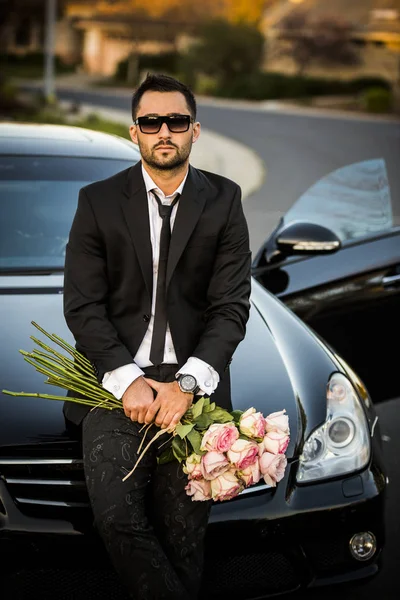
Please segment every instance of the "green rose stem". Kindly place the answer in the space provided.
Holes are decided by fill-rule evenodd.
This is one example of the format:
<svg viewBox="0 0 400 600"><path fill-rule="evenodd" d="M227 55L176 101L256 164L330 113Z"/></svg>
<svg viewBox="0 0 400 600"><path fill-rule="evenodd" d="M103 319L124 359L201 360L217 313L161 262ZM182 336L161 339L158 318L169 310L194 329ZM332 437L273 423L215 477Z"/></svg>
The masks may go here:
<svg viewBox="0 0 400 600"><path fill-rule="evenodd" d="M55 343L72 355L81 368L93 378L97 381L94 374L92 365L88 359L64 340L55 334L50 334L38 325L35 321L30 322L48 338ZM59 357L66 360L71 360L59 354L55 351L50 348L50 351L54 353ZM35 342L37 340L31 336L31 339L34 339ZM39 345L43 344L41 341Z"/></svg>
<svg viewBox="0 0 400 600"><path fill-rule="evenodd" d="M49 377L49 379L46 383L55 385L65 389L80 392L95 400L101 401L108 400L117 407L121 407L121 403L115 399L112 395L98 386L98 384L93 385L83 380L81 375L74 375L70 372L63 369L57 369L51 362L37 357L33 352L31 354L21 350L21 354L23 354L26 361L27 362L35 367L37 371ZM45 367L51 366L56 373L60 372L68 377L64 378L56 376ZM35 361L41 365L45 366L38 366Z"/></svg>
<svg viewBox="0 0 400 600"><path fill-rule="evenodd" d="M20 350L20 353L25 357L29 357L34 360L45 368L52 369L56 374L60 374L65 375L77 381L82 381L82 374L77 373L75 369L67 369L63 367L58 367L53 358L46 355L46 359L39 355L38 351L35 350L31 353ZM98 386L94 386L89 382L84 382L87 386L92 388ZM42 355L45 353L39 353ZM50 358L50 360L47 359Z"/></svg>
<svg viewBox="0 0 400 600"><path fill-rule="evenodd" d="M69 389L73 389L78 392L86 393L90 396L100 397L101 400L107 399L114 403L116 399L110 393L105 390L100 393L99 386L82 381L81 376L77 376L67 372L65 377L64 374L66 372L61 372L61 376L55 375L44 368L36 367L36 369L41 371L51 379L50 383L55 382L59 387L63 387ZM32 360L26 359L30 364L34 364Z"/></svg>
<svg viewBox="0 0 400 600"><path fill-rule="evenodd" d="M7 390L2 390L3 393L8 395L22 397L31 397L49 399L62 401L66 401L66 396L59 396L36 393L15 392ZM92 406L96 406L99 404L96 402L83 400L83 399L69 397L67 400L69 401L88 405Z"/></svg>
<svg viewBox="0 0 400 600"><path fill-rule="evenodd" d="M32 354L34 354L43 358L51 358L51 362L52 361L62 367L66 367L67 368L73 366L73 362L68 359L61 358L61 356L57 352L53 351L45 344L41 345L40 340L38 340L32 336L30 338L43 348L55 355L50 357L44 352L35 349Z"/></svg>
<svg viewBox="0 0 400 600"><path fill-rule="evenodd" d="M68 366L74 369L78 368L82 371L89 377L95 381L97 381L92 370L91 372L90 368L78 365L76 361L75 362L68 358L60 354L49 346L45 344L40 340L34 337L35 336L30 336L30 340L31 339L42 348L48 352L53 354L57 357L51 359L65 366ZM36 354L45 355L45 353L35 350Z"/></svg>
<svg viewBox="0 0 400 600"><path fill-rule="evenodd" d="M32 321L31 323L48 338L67 352L73 356L73 360L61 354L40 340L31 335L31 339L41 348L48 353L35 349L31 353L21 350L24 360L33 366L40 373L48 377L45 383L83 394L85 398L76 398L37 393L15 392L8 390L2 390L3 394L22 397L30 397L68 401L95 407L102 406L108 409L122 408L122 402L116 398L99 384L93 370L92 364L79 352L57 335L48 333L36 323Z"/></svg>
<svg viewBox="0 0 400 600"><path fill-rule="evenodd" d="M83 386L74 385L70 383L64 383L56 379L57 380L49 380L45 382L45 383L73 391L84 394L88 398L90 398L98 402L104 403L108 403L112 405L116 408L122 408L122 403L115 399L114 401L108 398L105 398L100 395L87 390L83 388ZM68 400L67 396L65 399Z"/></svg>
<svg viewBox="0 0 400 600"><path fill-rule="evenodd" d="M54 342L67 351L79 361L88 366L91 367L91 364L89 360L64 340L55 334L50 334L40 327L35 321L30 322L40 331L47 337Z"/></svg>

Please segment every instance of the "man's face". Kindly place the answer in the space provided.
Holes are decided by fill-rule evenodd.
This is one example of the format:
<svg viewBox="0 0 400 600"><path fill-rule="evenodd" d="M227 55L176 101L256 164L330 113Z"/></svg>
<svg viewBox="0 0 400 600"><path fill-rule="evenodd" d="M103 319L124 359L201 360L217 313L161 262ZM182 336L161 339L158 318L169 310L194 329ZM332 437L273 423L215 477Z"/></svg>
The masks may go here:
<svg viewBox="0 0 400 600"><path fill-rule="evenodd" d="M169 130L167 124L163 123L158 133L148 134L141 132L139 125L131 125L130 130L131 140L138 145L144 162L154 169L163 171L174 170L185 164L188 160L192 145L200 135L200 122L189 124L188 132L174 133ZM147 116L153 117L158 116L190 115L185 96L179 92L166 92L146 91L142 97L137 112L136 118Z"/></svg>

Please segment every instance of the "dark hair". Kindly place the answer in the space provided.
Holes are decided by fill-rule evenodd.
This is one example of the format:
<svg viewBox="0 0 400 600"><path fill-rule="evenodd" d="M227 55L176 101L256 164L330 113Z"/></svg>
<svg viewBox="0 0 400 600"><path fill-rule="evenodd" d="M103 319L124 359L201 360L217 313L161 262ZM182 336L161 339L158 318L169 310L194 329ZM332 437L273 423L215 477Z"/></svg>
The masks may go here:
<svg viewBox="0 0 400 600"><path fill-rule="evenodd" d="M197 109L196 101L193 93L187 86L174 78L163 74L150 74L148 73L146 78L136 90L132 97L132 118L135 120L140 101L145 92L149 91L168 92L173 92L177 91L183 94L185 97L187 105L193 119L196 119Z"/></svg>

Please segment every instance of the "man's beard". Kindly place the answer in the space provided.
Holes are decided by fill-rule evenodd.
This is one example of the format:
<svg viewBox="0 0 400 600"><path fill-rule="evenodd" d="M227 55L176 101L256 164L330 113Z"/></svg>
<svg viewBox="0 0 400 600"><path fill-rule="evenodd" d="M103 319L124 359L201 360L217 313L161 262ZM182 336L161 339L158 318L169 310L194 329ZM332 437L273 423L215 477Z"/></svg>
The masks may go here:
<svg viewBox="0 0 400 600"><path fill-rule="evenodd" d="M156 170L163 171L172 171L177 169L186 163L191 151L192 144L191 139L187 144L179 148L175 145L166 143L160 144L150 149L141 145L139 141L139 149L143 160L151 167ZM162 151L157 150L157 146L168 146L175 149L175 153L171 156L164 158L158 157L157 154L162 154Z"/></svg>

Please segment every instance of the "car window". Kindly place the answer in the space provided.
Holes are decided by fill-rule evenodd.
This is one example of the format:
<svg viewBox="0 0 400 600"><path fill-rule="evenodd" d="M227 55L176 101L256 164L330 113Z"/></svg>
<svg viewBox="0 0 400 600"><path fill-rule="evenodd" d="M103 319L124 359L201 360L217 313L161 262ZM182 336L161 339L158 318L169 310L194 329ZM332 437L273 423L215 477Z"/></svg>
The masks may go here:
<svg viewBox="0 0 400 600"><path fill-rule="evenodd" d="M342 241L352 240L391 229L393 225L392 203L386 165L384 159L374 159L348 165L332 172L317 182L302 195L285 215L284 220L286 224L297 220L308 221L323 225L333 230Z"/></svg>
<svg viewBox="0 0 400 600"><path fill-rule="evenodd" d="M0 230L0 271L12 270L59 269L64 266L65 248L73 218L76 211L79 189L91 181L103 179L131 166L137 161L116 159L26 156L0 156L0 205L1 209Z"/></svg>

